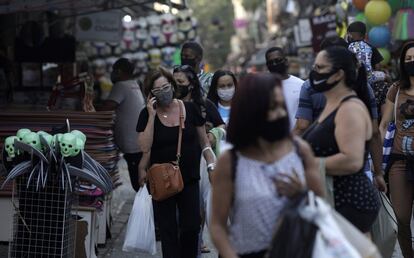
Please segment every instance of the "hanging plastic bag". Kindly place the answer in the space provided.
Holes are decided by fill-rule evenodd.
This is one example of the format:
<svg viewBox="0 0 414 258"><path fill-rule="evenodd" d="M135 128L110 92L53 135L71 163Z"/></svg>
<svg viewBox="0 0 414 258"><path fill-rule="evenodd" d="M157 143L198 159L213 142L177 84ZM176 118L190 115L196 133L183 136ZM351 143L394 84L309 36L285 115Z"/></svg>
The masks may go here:
<svg viewBox="0 0 414 258"><path fill-rule="evenodd" d="M140 188L135 197L134 203L132 209L128 222L126 234L124 244L122 250L127 252L148 253L152 255L156 255L156 243L152 202L151 196L150 196L146 187L145 186Z"/></svg>
<svg viewBox="0 0 414 258"><path fill-rule="evenodd" d="M380 197L381 205L379 213L377 218L372 227L371 233L373 241L377 246L380 252L384 258L391 258L394 250L397 239L397 228L396 217L394 213L393 209L389 200L383 192L379 192Z"/></svg>
<svg viewBox="0 0 414 258"><path fill-rule="evenodd" d="M312 221L320 228L316 238L312 257L317 258L358 258L362 257L379 258L381 257L375 245L363 234L359 230L333 209L324 201L321 198L314 196L311 191L308 195L308 205L300 209L301 216L310 221Z"/></svg>

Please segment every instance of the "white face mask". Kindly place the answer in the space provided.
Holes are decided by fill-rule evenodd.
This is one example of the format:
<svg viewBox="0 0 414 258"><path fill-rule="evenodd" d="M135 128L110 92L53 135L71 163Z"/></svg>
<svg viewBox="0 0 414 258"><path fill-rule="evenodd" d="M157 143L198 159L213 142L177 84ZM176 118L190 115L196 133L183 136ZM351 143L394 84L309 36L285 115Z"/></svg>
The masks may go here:
<svg viewBox="0 0 414 258"><path fill-rule="evenodd" d="M235 87L233 86L232 88L226 89L218 89L217 92L218 95L221 100L226 101L230 101L232 99L235 92Z"/></svg>

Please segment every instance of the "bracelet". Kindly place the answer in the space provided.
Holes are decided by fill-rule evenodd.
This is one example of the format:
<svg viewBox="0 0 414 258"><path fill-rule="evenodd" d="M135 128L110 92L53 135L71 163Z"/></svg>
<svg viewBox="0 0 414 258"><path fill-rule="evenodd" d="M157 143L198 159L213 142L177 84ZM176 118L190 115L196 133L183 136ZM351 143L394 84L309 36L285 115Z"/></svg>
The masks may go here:
<svg viewBox="0 0 414 258"><path fill-rule="evenodd" d="M202 151L202 153L203 153L208 150L209 150L214 153L214 152L210 146L205 147Z"/></svg>

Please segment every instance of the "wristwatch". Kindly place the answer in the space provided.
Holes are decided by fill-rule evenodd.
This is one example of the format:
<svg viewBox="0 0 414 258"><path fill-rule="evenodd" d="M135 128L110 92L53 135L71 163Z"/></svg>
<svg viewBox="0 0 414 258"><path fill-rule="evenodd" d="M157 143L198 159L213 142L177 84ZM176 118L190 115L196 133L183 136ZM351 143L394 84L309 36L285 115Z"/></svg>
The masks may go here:
<svg viewBox="0 0 414 258"><path fill-rule="evenodd" d="M207 165L207 169L208 173L212 172L215 168L215 163L211 163Z"/></svg>

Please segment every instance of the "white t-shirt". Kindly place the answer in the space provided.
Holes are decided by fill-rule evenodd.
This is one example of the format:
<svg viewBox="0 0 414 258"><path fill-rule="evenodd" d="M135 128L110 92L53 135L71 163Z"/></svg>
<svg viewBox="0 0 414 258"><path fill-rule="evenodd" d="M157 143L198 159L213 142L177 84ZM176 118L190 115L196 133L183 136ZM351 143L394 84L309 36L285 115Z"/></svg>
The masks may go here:
<svg viewBox="0 0 414 258"><path fill-rule="evenodd" d="M291 129L293 129L295 125L296 121L295 115L296 115L299 103L300 94L301 88L304 82L304 81L299 78L292 75L290 75L289 78L282 81L283 91L288 112L290 120L290 125Z"/></svg>

